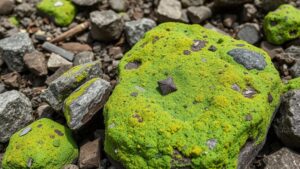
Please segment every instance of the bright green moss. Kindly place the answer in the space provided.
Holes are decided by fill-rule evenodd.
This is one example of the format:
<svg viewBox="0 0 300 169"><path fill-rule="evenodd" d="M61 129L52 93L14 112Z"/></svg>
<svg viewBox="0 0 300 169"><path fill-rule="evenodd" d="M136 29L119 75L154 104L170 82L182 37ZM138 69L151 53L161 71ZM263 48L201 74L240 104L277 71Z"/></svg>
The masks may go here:
<svg viewBox="0 0 300 169"><path fill-rule="evenodd" d="M61 169L64 165L72 163L76 159L78 155L78 149L74 140L71 135L71 131L67 128L49 119L44 118L36 121L25 128L15 133L10 139L10 141L3 158L2 165L3 169L22 169L26 168L39 169ZM20 132L29 127L32 129L26 135L20 136ZM29 161L32 161L31 166Z"/></svg>
<svg viewBox="0 0 300 169"><path fill-rule="evenodd" d="M152 30L126 54L119 65L120 80L104 109L106 129L105 150L109 156L123 164L126 168L131 169L167 168L183 166L188 166L192 168L210 169L229 168L237 168L239 152L248 139L254 139L258 145L265 139L272 116L279 103L281 93L285 90L278 73L267 54L262 50L250 45L243 41L239 41L204 28L198 25L187 25L179 23L164 23ZM231 49L242 48L257 52L263 56L267 64L264 70L248 70L227 54ZM170 76L174 79L178 91L163 97L157 89L157 82ZM207 41L205 47L199 51L190 50L195 40ZM256 90L256 94L251 98L245 97L242 93L250 87ZM138 62L142 64L136 69L125 69L128 62ZM209 148L208 143L212 139L217 141L215 148ZM238 85L241 91L233 90L233 85ZM212 45L216 47L216 51L208 50ZM300 86L300 82L293 87Z"/></svg>
<svg viewBox="0 0 300 169"><path fill-rule="evenodd" d="M263 26L267 40L272 43L278 45L280 45L290 40L300 37L300 10L299 10L291 5L281 5L278 9L272 12L265 16Z"/></svg>
<svg viewBox="0 0 300 169"><path fill-rule="evenodd" d="M12 16L9 18L9 22L15 26L17 26L17 28L20 24L20 23L17 17L16 16Z"/></svg>
<svg viewBox="0 0 300 169"><path fill-rule="evenodd" d="M73 20L76 14L76 8L74 4L72 4L71 0L42 0L37 6L38 10L54 18L55 23L60 26L68 26Z"/></svg>
<svg viewBox="0 0 300 169"><path fill-rule="evenodd" d="M99 80L99 78L94 78L85 83L76 90L65 100L64 107L64 115L66 119L68 124L70 124L70 119L71 121L70 117L71 118L69 113L70 111L70 105L75 101L77 101L75 100L79 98L77 97L83 96L81 95L85 93L85 92L91 85L92 84L97 80Z"/></svg>

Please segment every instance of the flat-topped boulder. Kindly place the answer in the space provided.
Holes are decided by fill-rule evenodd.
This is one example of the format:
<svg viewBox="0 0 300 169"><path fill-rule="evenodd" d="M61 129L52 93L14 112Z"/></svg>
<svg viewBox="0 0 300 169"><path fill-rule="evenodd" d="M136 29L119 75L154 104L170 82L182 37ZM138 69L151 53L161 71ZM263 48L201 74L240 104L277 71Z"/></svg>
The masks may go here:
<svg viewBox="0 0 300 169"><path fill-rule="evenodd" d="M268 55L262 50L246 43L204 28L198 25L189 25L178 23L165 23L151 30L124 56L119 65L120 79L104 109L104 114L106 127L105 150L112 160L117 161L122 167L131 169L138 168L245 168L253 159L263 145L274 113L279 104L281 93L286 89L281 82L279 74L273 65Z"/></svg>

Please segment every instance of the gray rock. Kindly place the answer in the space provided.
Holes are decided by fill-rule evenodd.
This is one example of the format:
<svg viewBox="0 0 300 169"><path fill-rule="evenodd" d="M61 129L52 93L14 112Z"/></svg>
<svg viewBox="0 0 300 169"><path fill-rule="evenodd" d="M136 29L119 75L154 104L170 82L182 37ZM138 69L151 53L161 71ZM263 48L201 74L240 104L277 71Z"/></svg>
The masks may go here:
<svg viewBox="0 0 300 169"><path fill-rule="evenodd" d="M0 83L0 94L5 92L6 90L5 85L2 83Z"/></svg>
<svg viewBox="0 0 300 169"><path fill-rule="evenodd" d="M240 28L237 33L237 38L241 40L243 40L251 44L254 44L258 42L261 38L260 33L259 35L259 30L256 28L259 27L251 24L243 24L245 25L241 25Z"/></svg>
<svg viewBox="0 0 300 169"><path fill-rule="evenodd" d="M156 11L157 17L159 22L177 21L180 21L182 17L182 8L181 3L177 0L160 0L159 4Z"/></svg>
<svg viewBox="0 0 300 169"><path fill-rule="evenodd" d="M90 19L92 24L91 33L93 39L101 41L108 41L117 40L121 35L123 29L124 23L121 16L118 15L118 14L111 10L107 10L103 11L95 11L91 13L90 14Z"/></svg>
<svg viewBox="0 0 300 169"><path fill-rule="evenodd" d="M47 65L48 69L54 71L63 66L67 66L68 65L72 66L72 62L70 62L59 55L58 55L54 53L53 52L50 56L50 58L48 60Z"/></svg>
<svg viewBox="0 0 300 169"><path fill-rule="evenodd" d="M28 3L22 3L18 5L17 5L15 9L15 13L20 17L24 17L29 16L33 13L34 13L36 9L32 4Z"/></svg>
<svg viewBox="0 0 300 169"><path fill-rule="evenodd" d="M146 18L144 18L139 20L127 22L125 24L125 33L127 38L127 42L132 46L136 43L143 37L146 32L150 30L154 27L156 26L155 20L154 22L153 20Z"/></svg>
<svg viewBox="0 0 300 169"><path fill-rule="evenodd" d="M211 9L205 6L196 7L192 6L187 9L187 14L190 19L192 23L196 23L199 24L201 23L210 17L211 17L212 13Z"/></svg>
<svg viewBox="0 0 300 169"><path fill-rule="evenodd" d="M32 42L27 33L19 33L15 35L1 40L0 41L0 55L10 70L19 72L23 71L24 67L23 57L25 53L34 51L34 47Z"/></svg>
<svg viewBox="0 0 300 169"><path fill-rule="evenodd" d="M33 52L25 54L24 58L24 62L28 69L33 73L38 76L43 76L48 74L47 65L46 59L44 54L40 52L36 51Z"/></svg>
<svg viewBox="0 0 300 169"><path fill-rule="evenodd" d="M204 0L181 0L181 1L183 7L196 6L202 5L204 2Z"/></svg>
<svg viewBox="0 0 300 169"><path fill-rule="evenodd" d="M255 141L256 140L250 140L246 142L243 147L240 151L239 158L238 158L239 160L237 169L248 169L251 163L255 158L258 154L259 152L263 147L266 141L265 139L261 144L259 144L257 145Z"/></svg>
<svg viewBox="0 0 300 169"><path fill-rule="evenodd" d="M283 54L284 52L283 48L280 46L276 46L266 41L262 41L260 46L263 50L267 52L271 58L272 59L273 59L279 55L277 54Z"/></svg>
<svg viewBox="0 0 300 169"><path fill-rule="evenodd" d="M47 42L45 42L44 44L43 42L42 48L52 53L53 53L57 54L66 59L70 61L73 61L74 57L74 53L71 52L66 50L51 43Z"/></svg>
<svg viewBox="0 0 300 169"><path fill-rule="evenodd" d="M12 0L1 0L0 3L0 15L6 15L11 13L15 5L14 6L14 1Z"/></svg>
<svg viewBox="0 0 300 169"><path fill-rule="evenodd" d="M109 3L111 7L114 11L121 12L123 12L127 10L128 6L128 5L126 0L109 0Z"/></svg>
<svg viewBox="0 0 300 169"><path fill-rule="evenodd" d="M218 7L223 6L235 6L245 4L245 3L253 1L254 0L215 0L214 3L215 1L215 6L220 6Z"/></svg>
<svg viewBox="0 0 300 169"><path fill-rule="evenodd" d="M101 64L101 62L97 61L94 62L85 64L74 67L66 72L62 75L50 83L48 88L41 94L41 98L44 100L49 103L49 104L54 110L59 111L63 108L62 107L63 102L74 90L87 81L95 77L99 77L102 73Z"/></svg>
<svg viewBox="0 0 300 169"><path fill-rule="evenodd" d="M241 18L242 21L246 22L250 21L254 18L257 13L257 11L256 7L252 4L244 4L242 11Z"/></svg>
<svg viewBox="0 0 300 169"><path fill-rule="evenodd" d="M32 108L30 100L23 94L17 91L13 90L12 91L8 91L4 93L0 94L0 126L1 130L0 135L0 142L4 143L8 141L12 134L24 127L28 124L34 120L34 119L31 113L32 113Z"/></svg>
<svg viewBox="0 0 300 169"><path fill-rule="evenodd" d="M300 77L300 61L297 60L294 65L290 68L290 72L293 78L294 77L295 78Z"/></svg>
<svg viewBox="0 0 300 169"><path fill-rule="evenodd" d="M288 3L288 1L286 0L255 0L254 2L256 6L257 6L265 10L266 11L271 11L277 9L281 4Z"/></svg>
<svg viewBox="0 0 300 169"><path fill-rule="evenodd" d="M100 158L101 148L101 144L100 139L95 139L94 141L90 141L83 144L80 148L79 161L78 159L80 168L84 169L93 168L97 168L100 166L100 162L101 156Z"/></svg>
<svg viewBox="0 0 300 169"><path fill-rule="evenodd" d="M39 119L42 118L49 118L51 119L54 113L55 113L53 109L52 109L50 105L46 104L42 104L44 105L39 106L36 111L36 115L37 114Z"/></svg>
<svg viewBox="0 0 300 169"><path fill-rule="evenodd" d="M252 69L263 70L266 66L267 64L263 56L260 54L256 52L245 49L240 48L236 48L228 52L227 54L233 57L236 62L242 65L249 70Z"/></svg>
<svg viewBox="0 0 300 169"><path fill-rule="evenodd" d="M299 169L299 167L300 155L297 153L290 150L286 148L281 148L281 149L265 157L263 160L265 164L265 169Z"/></svg>
<svg viewBox="0 0 300 169"><path fill-rule="evenodd" d="M55 73L50 76L48 76L45 82L48 86L55 80L67 71L73 66L70 65L66 65L68 66L63 66L56 70Z"/></svg>
<svg viewBox="0 0 300 169"><path fill-rule="evenodd" d="M73 63L74 65L75 66L91 62L94 60L94 54L93 52L85 51L83 52L81 52L76 55L75 56Z"/></svg>
<svg viewBox="0 0 300 169"><path fill-rule="evenodd" d="M293 148L300 148L300 103L299 105L300 99L300 90L292 90L283 95L280 110L278 116L275 120L274 122L274 126L275 132L279 139L287 146Z"/></svg>
<svg viewBox="0 0 300 169"><path fill-rule="evenodd" d="M285 52L291 57L295 59L300 60L300 46L295 46L293 45L288 48L286 50L285 48Z"/></svg>
<svg viewBox="0 0 300 169"><path fill-rule="evenodd" d="M69 165L66 165L62 168L65 169L78 169L80 168L76 165L72 164L67 164Z"/></svg>
<svg viewBox="0 0 300 169"><path fill-rule="evenodd" d="M92 6L101 1L99 0L72 0L73 3L80 6Z"/></svg>
<svg viewBox="0 0 300 169"><path fill-rule="evenodd" d="M68 126L73 130L76 130L80 128L90 120L94 115L94 114L102 108L106 102L110 93L111 89L110 83L106 81L99 78L95 78L88 81L77 89L66 98L63 109L65 117L66 117Z"/></svg>

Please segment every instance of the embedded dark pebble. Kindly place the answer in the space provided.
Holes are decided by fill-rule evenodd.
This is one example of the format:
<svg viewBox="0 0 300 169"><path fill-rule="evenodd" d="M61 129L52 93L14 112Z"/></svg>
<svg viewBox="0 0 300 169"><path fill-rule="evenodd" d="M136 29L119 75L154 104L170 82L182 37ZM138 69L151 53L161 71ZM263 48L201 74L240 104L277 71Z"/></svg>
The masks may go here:
<svg viewBox="0 0 300 169"><path fill-rule="evenodd" d="M217 51L217 48L215 46L211 45L208 49L209 51L213 52Z"/></svg>
<svg viewBox="0 0 300 169"><path fill-rule="evenodd" d="M199 40L194 40L194 42L192 46L191 45L191 50L195 52L199 51L206 46L207 41Z"/></svg>
<svg viewBox="0 0 300 169"><path fill-rule="evenodd" d="M125 69L129 70L134 69L136 69L142 64L138 61L133 61L135 62L130 62L125 65Z"/></svg>
<svg viewBox="0 0 300 169"><path fill-rule="evenodd" d="M167 95L173 92L177 91L177 89L174 82L172 77L169 77L166 79L158 81L159 89L162 95Z"/></svg>

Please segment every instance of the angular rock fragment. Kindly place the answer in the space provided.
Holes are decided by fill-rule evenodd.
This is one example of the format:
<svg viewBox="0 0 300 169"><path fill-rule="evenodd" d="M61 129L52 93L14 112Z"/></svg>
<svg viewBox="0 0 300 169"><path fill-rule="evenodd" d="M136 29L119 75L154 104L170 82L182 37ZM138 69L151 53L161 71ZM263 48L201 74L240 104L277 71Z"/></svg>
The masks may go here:
<svg viewBox="0 0 300 169"><path fill-rule="evenodd" d="M263 160L265 164L265 169L298 169L299 167L300 156L298 153L288 149L289 148L281 148L281 149L265 157Z"/></svg>
<svg viewBox="0 0 300 169"><path fill-rule="evenodd" d="M13 90L12 91L8 91L1 94L0 95L0 126L1 130L0 135L0 142L3 143L7 142L12 134L14 133L28 124L34 120L32 113L32 108L30 100L23 94L17 91Z"/></svg>
<svg viewBox="0 0 300 169"><path fill-rule="evenodd" d="M49 60L48 58L47 66L49 70L54 71L63 66L72 66L72 62L70 62L59 55L58 55L54 53L53 52L50 56Z"/></svg>
<svg viewBox="0 0 300 169"><path fill-rule="evenodd" d="M128 42L131 46L138 42L144 35L147 31L151 30L152 28L156 26L156 25L155 21L152 20L147 18L143 18L143 19L135 21L130 21L125 23L125 32L127 39Z"/></svg>
<svg viewBox="0 0 300 169"><path fill-rule="evenodd" d="M102 73L101 64L101 62L97 61L94 62L85 64L74 67L69 70L62 75L58 78L50 83L48 88L41 96L54 110L59 111L61 110L64 99L66 99L74 90L87 81L95 77L99 77Z"/></svg>
<svg viewBox="0 0 300 169"><path fill-rule="evenodd" d="M94 59L94 54L93 52L85 51L83 52L79 52L81 53L76 54L73 62L74 66L75 66L88 63L92 62Z"/></svg>
<svg viewBox="0 0 300 169"><path fill-rule="evenodd" d="M66 127L47 118L43 118L34 122L23 129L18 131L11 137L10 141L3 158L2 165L3 169L18 168L43 168L47 169L62 168L64 165L72 163L77 158L78 154L78 149L76 144L72 137L71 131Z"/></svg>
<svg viewBox="0 0 300 169"><path fill-rule="evenodd" d="M176 21L180 21L182 18L182 10L181 3L177 0L161 0L159 3L159 4L156 11L159 22Z"/></svg>
<svg viewBox="0 0 300 169"><path fill-rule="evenodd" d="M196 23L199 24L206 20L207 19L212 16L212 12L209 7L203 6L198 7L192 6L187 9L187 14L190 19L192 23Z"/></svg>
<svg viewBox="0 0 300 169"><path fill-rule="evenodd" d="M80 147L79 162L79 167L83 169L94 168L98 168L100 165L100 156L101 146L100 141L101 140L97 139L93 141L90 141L84 144Z"/></svg>
<svg viewBox="0 0 300 169"><path fill-rule="evenodd" d="M95 11L91 13L90 14L90 19L92 24L91 33L92 37L96 40L103 41L108 41L117 40L120 36L122 32L124 24L124 23L121 16L118 15L118 14L111 10L107 10L103 11Z"/></svg>
<svg viewBox="0 0 300 169"><path fill-rule="evenodd" d="M25 54L24 58L24 62L25 64L31 72L38 76L43 76L48 74L46 60L45 55L43 53L36 51L33 52Z"/></svg>
<svg viewBox="0 0 300 169"><path fill-rule="evenodd" d="M183 7L196 6L202 5L204 2L204 0L181 0L181 2L183 6Z"/></svg>
<svg viewBox="0 0 300 169"><path fill-rule="evenodd" d="M245 25L241 25L240 29L238 30L237 37L238 39L243 40L251 44L253 44L257 43L260 39L261 38L258 29L259 26L257 25L258 26L251 24L243 24Z"/></svg>
<svg viewBox="0 0 300 169"><path fill-rule="evenodd" d="M1 40L0 41L0 55L6 64L8 65L9 69L15 71L20 72L24 70L24 66L23 57L27 52L31 52L35 49L34 48L33 44L28 34L26 33L19 33L15 35Z"/></svg>
<svg viewBox="0 0 300 169"><path fill-rule="evenodd" d="M296 148L300 148L300 131L299 133L300 127L299 121L300 119L300 104L299 106L300 98L300 90L292 90L283 95L282 99L282 103L280 108L278 117L273 121L275 121L274 126L275 132L278 137L287 147Z"/></svg>
<svg viewBox="0 0 300 169"><path fill-rule="evenodd" d="M70 61L73 61L74 57L74 54L71 52L64 50L64 49L57 46L51 43L47 42L45 42L42 46L42 48L52 53L53 53L57 54Z"/></svg>
<svg viewBox="0 0 300 169"><path fill-rule="evenodd" d="M161 95L166 95L176 91L177 89L175 85L174 80L170 77L166 78L168 79L158 81L159 88L161 93L163 94Z"/></svg>
<svg viewBox="0 0 300 169"><path fill-rule="evenodd" d="M81 127L91 119L97 111L98 111L103 107L106 102L111 91L111 87L109 82L106 81L99 78L93 78L81 86L68 96L64 102L64 106L63 109L65 117L67 121L68 126L73 130L79 129Z"/></svg>
<svg viewBox="0 0 300 169"><path fill-rule="evenodd" d="M122 12L126 11L128 7L128 3L127 0L109 0L109 4L113 10L117 11L118 12Z"/></svg>

